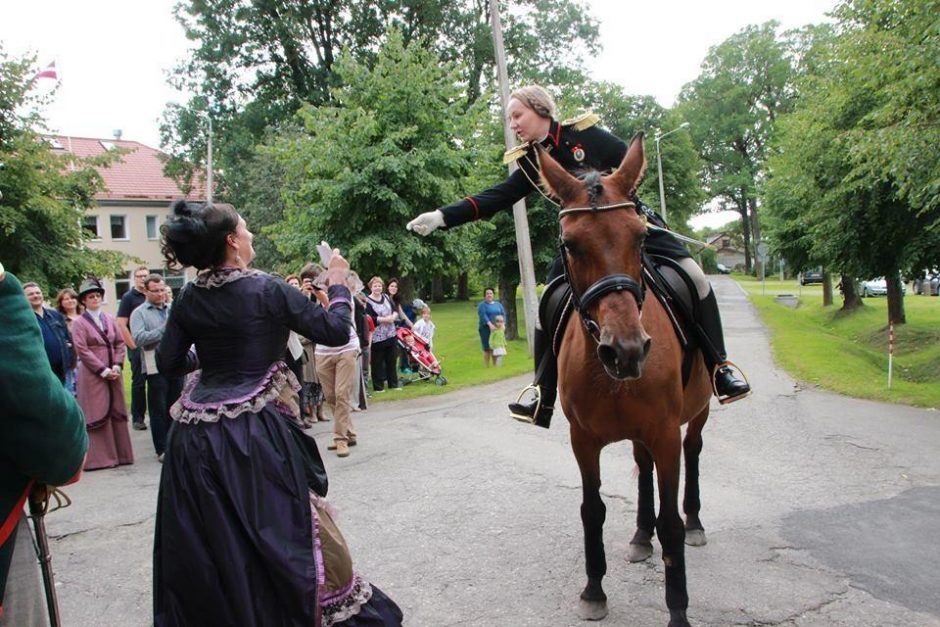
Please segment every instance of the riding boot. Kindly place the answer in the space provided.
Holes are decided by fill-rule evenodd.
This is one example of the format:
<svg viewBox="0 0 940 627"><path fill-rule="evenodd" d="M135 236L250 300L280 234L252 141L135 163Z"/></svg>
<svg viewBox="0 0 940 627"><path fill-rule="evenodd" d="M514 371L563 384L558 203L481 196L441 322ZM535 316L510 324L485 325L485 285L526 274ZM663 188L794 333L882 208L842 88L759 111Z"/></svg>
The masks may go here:
<svg viewBox="0 0 940 627"><path fill-rule="evenodd" d="M720 403L724 404L739 400L749 394L751 390L748 383L738 378L727 362L727 358L719 309L714 291L710 290L708 295L698 303L697 316L698 327L702 335L702 350L708 369L712 372L714 391Z"/></svg>
<svg viewBox="0 0 940 627"><path fill-rule="evenodd" d="M531 423L544 428L549 428L553 412L553 408L557 392L557 366L555 356L550 345L550 337L541 329L536 327L534 335L535 382L523 390L517 402L509 404L509 409L512 417L523 422ZM529 403L522 403L522 397L529 390L534 390L535 399Z"/></svg>

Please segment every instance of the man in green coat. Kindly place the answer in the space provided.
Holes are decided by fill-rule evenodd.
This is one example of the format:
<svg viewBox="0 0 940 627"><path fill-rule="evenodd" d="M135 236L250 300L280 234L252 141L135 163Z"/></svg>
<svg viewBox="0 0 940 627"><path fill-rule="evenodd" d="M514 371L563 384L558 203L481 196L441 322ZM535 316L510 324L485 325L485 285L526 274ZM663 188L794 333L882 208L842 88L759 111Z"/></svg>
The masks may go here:
<svg viewBox="0 0 940 627"><path fill-rule="evenodd" d="M18 278L4 271L0 263L0 411L0 624L32 624L17 611L42 598L37 565L27 527L22 517L25 501L33 487L44 484L61 485L76 477L82 467L88 443L83 414L71 394L64 388L51 369L45 352L40 329ZM21 578L17 572L21 564L31 571ZM8 614L4 618L4 604Z"/></svg>

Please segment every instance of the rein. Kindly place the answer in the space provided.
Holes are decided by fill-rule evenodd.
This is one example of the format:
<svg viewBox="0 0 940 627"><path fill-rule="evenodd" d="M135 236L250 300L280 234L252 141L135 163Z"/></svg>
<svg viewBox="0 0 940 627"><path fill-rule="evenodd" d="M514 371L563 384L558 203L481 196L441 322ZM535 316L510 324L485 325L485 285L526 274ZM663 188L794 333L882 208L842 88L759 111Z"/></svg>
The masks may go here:
<svg viewBox="0 0 940 627"><path fill-rule="evenodd" d="M641 315L645 292L645 285L627 274L616 274L606 275L591 285L581 295L572 281L567 252L563 240L560 244L560 251L566 280L571 288L572 301L585 329L598 345L600 341L600 327L587 311L594 303L610 293L627 291L633 295ZM576 213L607 211L607 210L636 208L636 204L630 200L606 205L595 205L591 207L581 207L563 208L559 213L559 218Z"/></svg>

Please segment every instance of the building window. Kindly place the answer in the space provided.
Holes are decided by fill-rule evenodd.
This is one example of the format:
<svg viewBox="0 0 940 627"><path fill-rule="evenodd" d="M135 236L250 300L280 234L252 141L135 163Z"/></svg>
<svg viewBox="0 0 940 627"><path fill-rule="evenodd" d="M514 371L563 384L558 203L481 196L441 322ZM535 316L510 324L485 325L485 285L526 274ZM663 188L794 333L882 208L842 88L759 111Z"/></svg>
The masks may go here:
<svg viewBox="0 0 940 627"><path fill-rule="evenodd" d="M112 240L125 240L129 239L127 229L127 220L126 216L120 215L113 215L110 217L111 235Z"/></svg>
<svg viewBox="0 0 940 627"><path fill-rule="evenodd" d="M98 228L98 215L84 215L82 222L82 228L84 236L90 239L100 239L100 234Z"/></svg>
<svg viewBox="0 0 940 627"><path fill-rule="evenodd" d="M148 215L146 218L146 231L148 240L154 240L158 239L158 233L157 216L152 215Z"/></svg>
<svg viewBox="0 0 940 627"><path fill-rule="evenodd" d="M118 303L124 294L131 288L132 282L132 278L116 278L115 283L115 298Z"/></svg>

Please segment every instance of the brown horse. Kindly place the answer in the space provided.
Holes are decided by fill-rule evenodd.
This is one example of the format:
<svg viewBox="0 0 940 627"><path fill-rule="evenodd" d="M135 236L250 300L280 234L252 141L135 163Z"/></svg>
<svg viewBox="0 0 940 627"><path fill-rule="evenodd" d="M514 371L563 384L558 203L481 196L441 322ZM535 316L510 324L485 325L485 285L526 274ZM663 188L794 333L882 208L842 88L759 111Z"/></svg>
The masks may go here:
<svg viewBox="0 0 940 627"><path fill-rule="evenodd" d="M542 177L549 188L561 201L560 226L563 257L576 311L565 331L559 361L559 386L562 408L569 421L572 446L582 477L583 500L581 510L585 542L587 584L580 596L579 613L583 619L599 620L607 615L607 604L601 581L607 570L602 531L607 510L600 496L600 452L607 444L628 439L633 441L635 458L641 470L638 528L633 545L651 542L653 511L651 469L655 464L661 505L654 524L661 543L665 568L666 602L670 612L669 627L689 626L686 614L688 603L684 556L685 533L677 505L682 447L681 425L690 423L686 445L687 472L694 488L687 490L685 502L690 530L701 529L698 519L697 457L701 446L701 430L708 416L711 387L704 361L697 356L685 388L682 377L682 349L666 312L657 298L645 298L641 253L647 227L631 200L646 167L641 133L633 139L619 168L606 177L594 172L578 179L568 173L543 151L540 156ZM650 476L648 490L644 489L643 476Z"/></svg>

